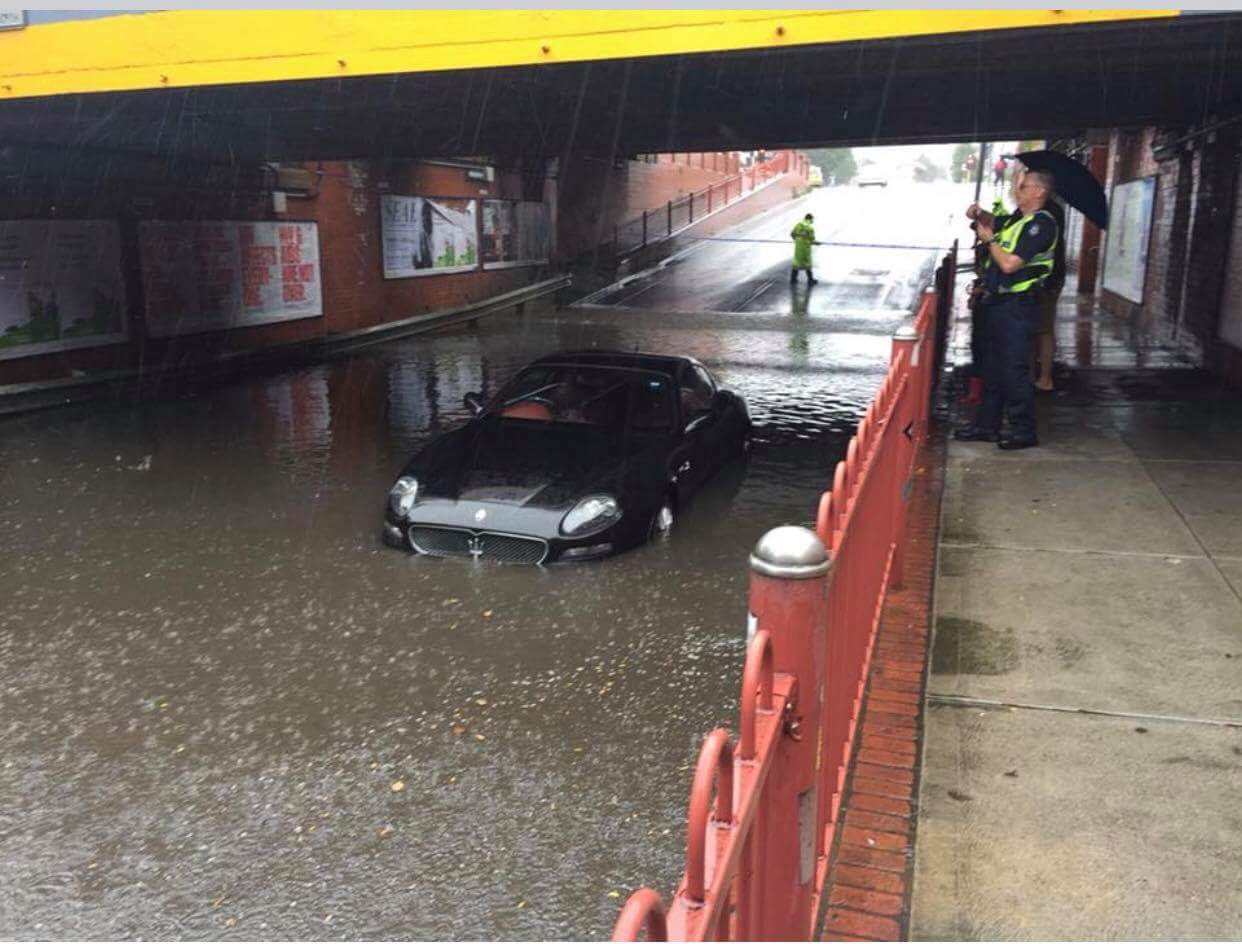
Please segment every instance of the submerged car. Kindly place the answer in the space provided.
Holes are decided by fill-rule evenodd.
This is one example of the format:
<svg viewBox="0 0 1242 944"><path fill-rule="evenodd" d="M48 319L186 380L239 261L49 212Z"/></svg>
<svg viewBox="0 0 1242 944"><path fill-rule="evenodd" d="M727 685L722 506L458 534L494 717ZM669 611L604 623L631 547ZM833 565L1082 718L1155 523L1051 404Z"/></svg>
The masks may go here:
<svg viewBox="0 0 1242 944"><path fill-rule="evenodd" d="M465 403L476 415L468 423L433 440L409 461L389 493L383 535L385 542L429 556L474 558L516 563L544 564L600 558L667 533L697 488L749 447L750 418L742 397L720 388L708 370L692 358L589 350L548 355L525 368L486 405L478 394L466 394Z"/></svg>

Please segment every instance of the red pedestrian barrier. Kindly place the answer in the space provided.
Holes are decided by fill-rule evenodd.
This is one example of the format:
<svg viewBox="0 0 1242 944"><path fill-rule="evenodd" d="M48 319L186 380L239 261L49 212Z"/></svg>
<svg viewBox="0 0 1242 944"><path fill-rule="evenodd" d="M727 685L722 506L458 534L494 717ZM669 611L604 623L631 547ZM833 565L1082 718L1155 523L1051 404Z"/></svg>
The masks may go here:
<svg viewBox="0 0 1242 944"><path fill-rule="evenodd" d="M814 932L864 696L875 636L888 587L900 585L906 514L918 445L925 439L956 262L956 250L943 261L936 280L946 291L925 290L912 322L895 331L889 369L818 506L815 529L776 527L761 539L751 557L750 610L751 639L743 672L739 744L734 751L727 731L717 728L704 740L690 793L685 873L669 905L666 923L658 894L640 888L629 898L614 928L613 941L633 941L645 923L649 940L734 940L810 940Z"/></svg>

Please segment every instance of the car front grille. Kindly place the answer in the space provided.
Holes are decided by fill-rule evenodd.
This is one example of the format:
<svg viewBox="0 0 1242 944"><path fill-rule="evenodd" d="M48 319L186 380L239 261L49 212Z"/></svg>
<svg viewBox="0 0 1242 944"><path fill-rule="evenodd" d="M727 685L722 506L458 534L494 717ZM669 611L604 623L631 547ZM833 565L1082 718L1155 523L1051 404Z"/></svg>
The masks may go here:
<svg viewBox="0 0 1242 944"><path fill-rule="evenodd" d="M410 541L416 551L427 556L477 558L504 563L537 564L542 563L548 552L548 545L544 540L489 532L474 532L460 529L433 527L415 525L410 528Z"/></svg>
<svg viewBox="0 0 1242 944"><path fill-rule="evenodd" d="M482 552L481 556L488 559L511 563L537 564L543 561L548 549L545 541L486 532L478 536Z"/></svg>
<svg viewBox="0 0 1242 944"><path fill-rule="evenodd" d="M410 540L415 549L424 555L442 557L473 557L471 549L472 535L466 531L453 529L413 526L410 530Z"/></svg>

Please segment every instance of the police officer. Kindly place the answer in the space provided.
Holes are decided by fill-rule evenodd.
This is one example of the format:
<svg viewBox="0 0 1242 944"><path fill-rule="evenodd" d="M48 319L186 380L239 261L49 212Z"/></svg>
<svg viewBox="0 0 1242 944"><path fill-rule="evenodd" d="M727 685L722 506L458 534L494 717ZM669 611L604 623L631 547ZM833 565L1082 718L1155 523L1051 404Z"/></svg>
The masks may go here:
<svg viewBox="0 0 1242 944"><path fill-rule="evenodd" d="M808 284L814 285L818 281L813 277L812 264L812 248L815 242L815 235L813 225L813 217L812 213L807 213L804 218L796 224L791 231L790 236L794 243L794 253L790 279L791 283L796 283L799 270L805 270L807 274Z"/></svg>
<svg viewBox="0 0 1242 944"><path fill-rule="evenodd" d="M990 262L989 250L985 244L978 242L974 248L974 270L976 277L970 284L968 307L971 314L970 331L970 363L964 374L967 384L967 394L961 399L964 404L977 405L982 402L984 383L983 356L984 347L983 334L983 319L984 275ZM1008 213L1002 198L998 196L993 201L991 209L994 229L1003 226Z"/></svg>
<svg viewBox="0 0 1242 944"><path fill-rule="evenodd" d="M995 231L996 218L973 203L966 216L976 222L976 231L988 250L988 258L984 273L983 324L985 390L973 423L954 432L956 440L996 442L1003 450L1023 449L1038 445L1034 412L1034 392L1030 379L1030 357L1039 322L1038 290L1053 270L1055 248L1060 236L1055 218L1044 207L1053 194L1053 178L1044 171L1023 172L1013 188L1019 209L1000 224L1000 232ZM1002 413L1008 413L1009 433L1001 436Z"/></svg>

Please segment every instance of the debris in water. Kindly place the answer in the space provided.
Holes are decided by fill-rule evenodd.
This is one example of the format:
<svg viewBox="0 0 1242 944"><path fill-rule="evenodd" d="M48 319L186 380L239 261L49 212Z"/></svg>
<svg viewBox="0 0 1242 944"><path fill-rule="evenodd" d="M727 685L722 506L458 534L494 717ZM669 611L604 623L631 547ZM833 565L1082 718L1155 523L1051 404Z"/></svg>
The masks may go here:
<svg viewBox="0 0 1242 944"><path fill-rule="evenodd" d="M405 789L405 785L403 781L397 780L392 783L390 787L391 791L395 793L399 793Z"/></svg>

